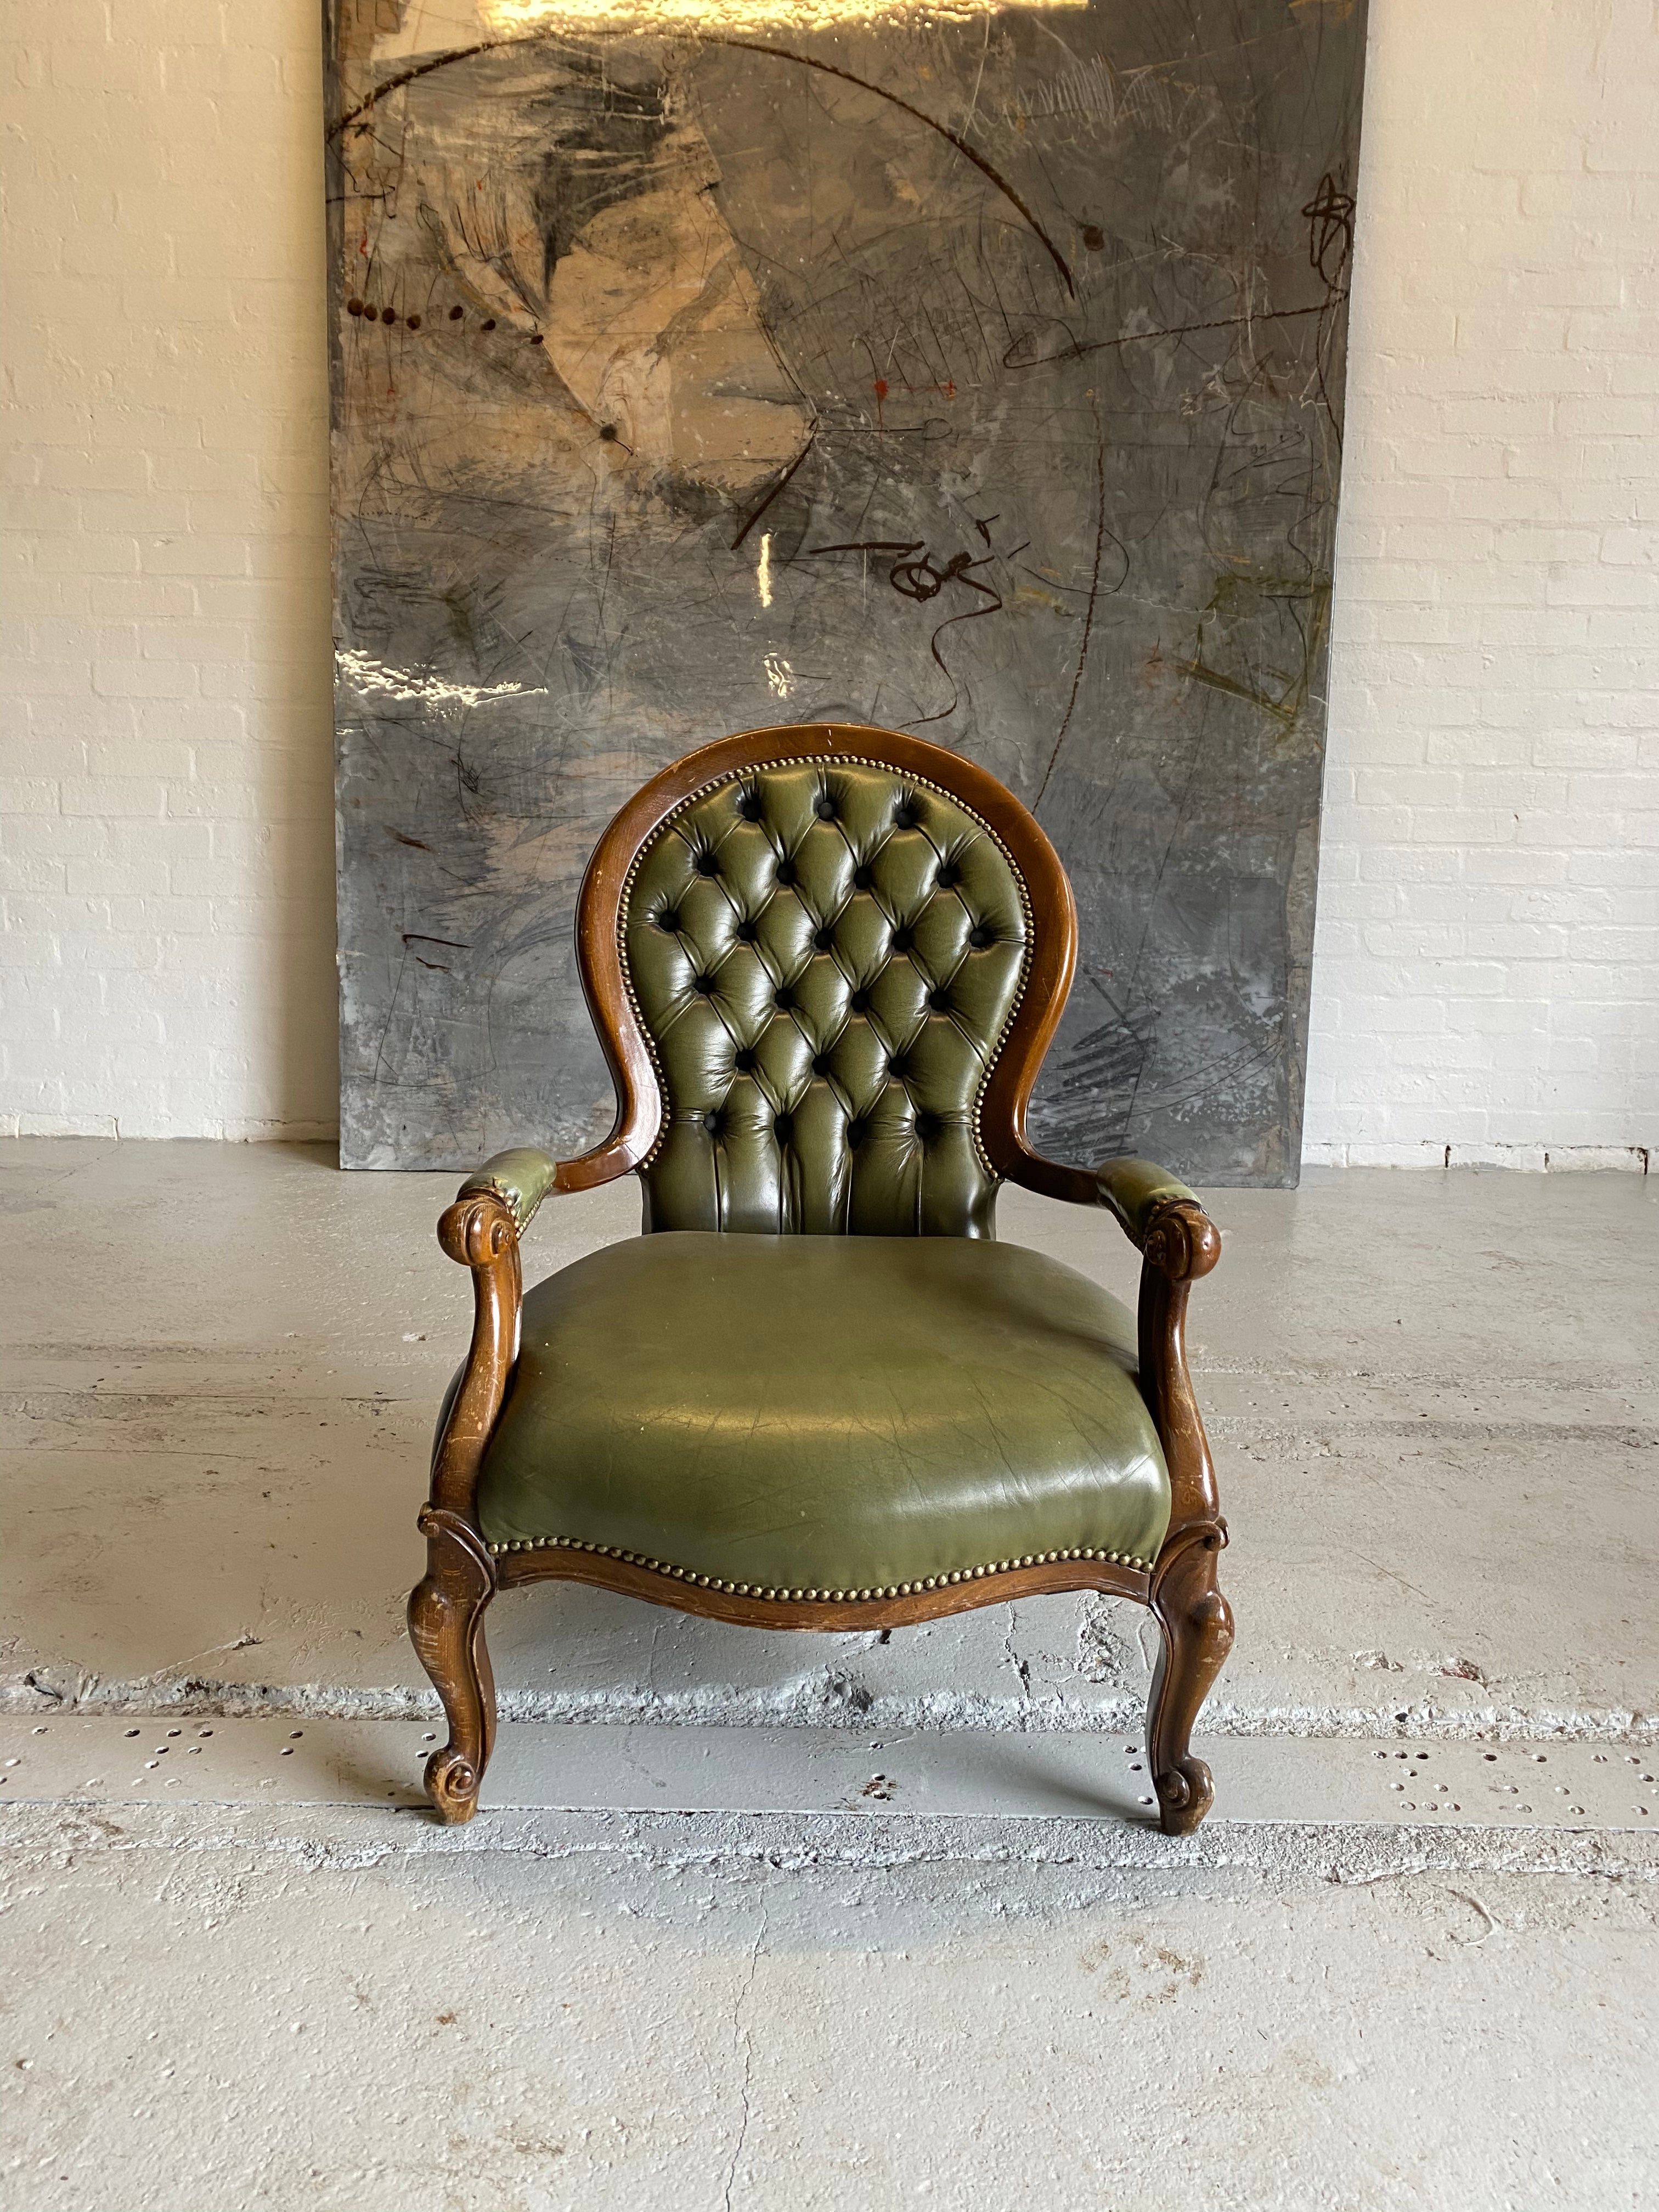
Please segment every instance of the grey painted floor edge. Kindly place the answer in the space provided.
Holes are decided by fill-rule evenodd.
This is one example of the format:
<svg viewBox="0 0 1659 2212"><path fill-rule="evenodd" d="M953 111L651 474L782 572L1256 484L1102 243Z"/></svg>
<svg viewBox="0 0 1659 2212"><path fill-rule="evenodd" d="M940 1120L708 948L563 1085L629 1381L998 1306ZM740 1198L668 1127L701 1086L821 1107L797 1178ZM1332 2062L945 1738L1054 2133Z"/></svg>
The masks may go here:
<svg viewBox="0 0 1659 2212"><path fill-rule="evenodd" d="M509 1595L490 1616L506 1725L477 1822L446 1831L418 1802L435 1722L401 1631L431 1417L468 1332L467 1285L431 1240L447 1178L339 1176L320 1148L25 1142L0 1146L0 1448L8 1480L0 1611L0 2206L25 2212L402 2212L412 2203L463 2212L769 2212L901 2206L1510 2212L1647 2204L1659 2193L1659 2111L1650 2063L1659 2025L1659 1621L1655 1621L1656 1194L1641 1177L1318 1173L1297 1193L1215 1192L1224 1261L1194 1299L1193 1353L1234 1540L1222 1567L1241 1632L1200 1742L1218 1772L1218 1812L1195 1838L1166 1839L1146 1824L1139 1731L1151 1647L1134 1608L1058 1598L877 1639L749 1635L574 1588ZM1103 1217L1005 1201L1000 1229L1133 1294L1133 1258ZM637 1225L624 1191L548 1208L526 1257L540 1273Z"/></svg>

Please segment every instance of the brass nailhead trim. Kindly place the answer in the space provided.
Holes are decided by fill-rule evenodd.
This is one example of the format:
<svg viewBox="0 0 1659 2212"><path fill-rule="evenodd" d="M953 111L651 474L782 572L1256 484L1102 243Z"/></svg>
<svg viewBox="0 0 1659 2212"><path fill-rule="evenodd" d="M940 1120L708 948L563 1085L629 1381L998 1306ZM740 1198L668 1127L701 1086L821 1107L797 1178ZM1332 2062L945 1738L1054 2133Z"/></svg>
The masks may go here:
<svg viewBox="0 0 1659 2212"><path fill-rule="evenodd" d="M921 1594L995 1575L1052 1564L1096 1559L1147 1573L1153 1563L1133 1555L1086 1546L1013 1557L894 1585L830 1589L777 1588L719 1579L622 1548L562 1536L506 1540L487 1546L491 1556L550 1549L568 1549L617 1560L660 1576L730 1594L751 1595L770 1602L870 1602Z"/></svg>

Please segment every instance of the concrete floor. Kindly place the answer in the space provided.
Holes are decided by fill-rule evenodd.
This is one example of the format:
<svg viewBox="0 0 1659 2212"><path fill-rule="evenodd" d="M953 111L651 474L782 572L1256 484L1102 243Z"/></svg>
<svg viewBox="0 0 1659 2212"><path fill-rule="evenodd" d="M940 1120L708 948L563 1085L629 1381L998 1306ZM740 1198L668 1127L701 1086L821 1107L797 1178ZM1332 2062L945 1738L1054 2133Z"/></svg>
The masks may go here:
<svg viewBox="0 0 1659 2212"><path fill-rule="evenodd" d="M439 2207L1156 2206L1633 2206L1659 2196L1655 2045L1659 1628L1655 1610L1656 1191L1638 1177L1316 1173L1297 1194L1213 1193L1224 1263L1194 1295L1191 1346L1234 1541L1223 1565L1240 1638L1207 1717L1222 1796L1205 1831L1176 1846L1143 1826L1130 1774L1149 1655L1135 1608L1054 1598L875 1639L759 1636L571 1588L514 1595L491 1615L508 1737L473 1828L446 1833L411 1807L429 1701L401 1633L432 1413L467 1335L468 1289L431 1237L450 1178L338 1176L320 1150L21 1141L0 1151L7 1531L0 1577L0 1837L8 1946L0 2203L35 2208ZM1108 1222L1013 1194L1001 1229L1132 1294L1133 1257ZM543 1273L637 1224L631 1186L549 1205L526 1256Z"/></svg>

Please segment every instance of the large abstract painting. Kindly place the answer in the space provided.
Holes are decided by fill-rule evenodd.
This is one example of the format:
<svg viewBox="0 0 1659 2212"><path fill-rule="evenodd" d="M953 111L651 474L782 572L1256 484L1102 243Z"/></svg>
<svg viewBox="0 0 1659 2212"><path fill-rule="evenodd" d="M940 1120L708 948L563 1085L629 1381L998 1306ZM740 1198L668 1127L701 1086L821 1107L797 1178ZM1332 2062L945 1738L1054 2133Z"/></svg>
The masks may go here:
<svg viewBox="0 0 1659 2212"><path fill-rule="evenodd" d="M963 9L713 0L672 20L512 0L335 0L328 17L343 1161L357 1166L462 1167L509 1139L576 1148L609 1127L611 1093L574 975L571 916L586 857L611 814L654 769L703 740L764 724L848 718L918 732L981 761L1035 809L1071 872L1082 918L1079 979L1032 1111L1045 1150L1081 1163L1140 1150L1208 1182L1293 1182L1298 1154L1364 27L1364 0L1112 0Z"/></svg>

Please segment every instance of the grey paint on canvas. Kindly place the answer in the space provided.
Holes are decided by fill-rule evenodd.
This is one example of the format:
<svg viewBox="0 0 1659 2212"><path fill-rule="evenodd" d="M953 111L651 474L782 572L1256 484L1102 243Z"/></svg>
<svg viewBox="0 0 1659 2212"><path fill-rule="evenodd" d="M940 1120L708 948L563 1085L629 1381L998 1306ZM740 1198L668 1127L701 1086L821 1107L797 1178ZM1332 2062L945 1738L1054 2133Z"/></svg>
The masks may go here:
<svg viewBox="0 0 1659 2212"><path fill-rule="evenodd" d="M465 34L473 0L453 0L442 35L399 27L384 0L345 0L329 24L343 1160L352 1165L462 1167L508 1140L575 1149L609 1127L611 1091L573 968L572 912L584 861L609 816L651 772L700 742L765 723L852 718L919 732L984 762L1036 811L1072 874L1082 919L1079 978L1032 1112L1043 1147L1075 1162L1139 1150L1206 1182L1293 1182L1298 1156L1364 17L1362 0L1123 0L806 33L709 27L691 37Z"/></svg>

